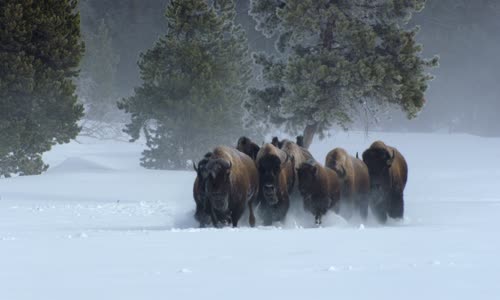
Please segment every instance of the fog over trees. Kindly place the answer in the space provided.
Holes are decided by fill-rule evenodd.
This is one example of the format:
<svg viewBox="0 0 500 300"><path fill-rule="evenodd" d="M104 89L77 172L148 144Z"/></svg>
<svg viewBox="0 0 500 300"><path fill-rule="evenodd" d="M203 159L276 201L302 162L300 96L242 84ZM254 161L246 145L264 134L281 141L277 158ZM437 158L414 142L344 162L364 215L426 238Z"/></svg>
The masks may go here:
<svg viewBox="0 0 500 300"><path fill-rule="evenodd" d="M500 104L497 80L500 61L496 55L500 42L498 31L500 27L500 3L493 0L427 0L423 11L413 15L410 25L417 25L421 27L416 39L423 44L423 57L440 56L440 66L431 72L435 76L426 95L425 107L416 119L407 122L403 113L392 113L380 116L379 129L394 130L394 124L408 130L422 130L429 131L441 129L487 135L499 135L500 123L491 119L496 110L491 108L491 104L497 108ZM120 96L129 95L140 81L137 65L139 54L147 49L164 33L166 26L164 19L165 8L168 1L162 0L125 0L121 1L103 0L80 0L83 32L97 32L101 21L104 20L109 28L113 46L119 59L115 87ZM247 31L250 50L274 53L274 39L268 39L255 29L256 23L248 13L250 1L236 0L237 13L236 20Z"/></svg>
<svg viewBox="0 0 500 300"><path fill-rule="evenodd" d="M202 0L211 12L221 17L220 7L230 4L232 33L224 28L222 40L235 33L239 42L245 44L236 64L229 58L222 63L202 66L211 72L215 66L234 66L224 77L212 77L204 83L219 91L206 98L224 108L218 117L207 108L204 113L193 113L184 119L185 124L207 117L211 122L195 122L191 130L174 121L176 135L187 140L197 131L207 141L225 143L249 132L259 140L270 128L284 130L291 134L300 134L307 128L322 135L345 129L376 131L433 131L467 133L485 136L500 136L500 120L495 116L500 109L499 58L500 3L493 0L332 1L236 0ZM0 77L1 112L7 116L17 115L20 122L2 122L1 169L2 175L39 173L46 168L39 156L55 143L68 141L79 133L102 138L130 139L124 131L126 124L134 124L134 113L124 105L131 99L139 99L148 83L143 73L149 57L172 32L172 24L181 21L176 17L166 17L167 7L177 1L157 0L110 0L50 1L34 14L13 13L13 8L29 13L37 2L8 0L1 4L3 24L13 24L2 29L0 51L4 70L11 70ZM149 167L180 168L193 155L199 156L210 144L196 138L189 144L168 141L176 150L149 142L143 163ZM56 84L50 91L64 90L59 96L50 98L66 109L55 122L46 122L44 117L36 117L40 131L29 125L34 121L36 109L27 114L29 107L43 108L54 114L52 104L36 89ZM53 59L65 51L71 51L70 60L53 79L41 78L44 68L53 72L52 62L40 58L47 54L42 48L54 49ZM58 28L38 26L44 15L57 14L59 19L67 18L72 37ZM134 140L142 136L148 140L144 124L160 124L157 117L151 116L125 130ZM30 33L36 24L39 33L55 37L61 33L64 43L39 44L35 35L23 35L24 25ZM326 46L324 38L322 48L314 46L314 39L324 37L328 20L335 20L339 26L331 28L337 40ZM19 105L14 81L27 86L32 95L24 94L25 106ZM146 164L146 153L160 151L163 163ZM331 79L340 76L348 79L344 82L304 80L307 74ZM35 85L15 79L31 68L38 75L30 76ZM177 75L170 67L152 59L154 68ZM249 70L240 72L245 78L235 79L236 67L248 66ZM13 59L13 48L20 53L28 54L26 58ZM209 34L199 40L210 46ZM228 82L225 95L220 86L222 82ZM167 94L173 90L165 85L161 94ZM439 67L433 68L437 61L431 58L439 55ZM333 66L341 60L345 70ZM165 152L178 153L166 159ZM177 160L173 165L165 162L172 159ZM83 56L77 52L85 46ZM340 97L333 102L332 93ZM203 55L211 52L202 47ZM246 111L240 109L244 102ZM198 16L196 8L192 16Z"/></svg>

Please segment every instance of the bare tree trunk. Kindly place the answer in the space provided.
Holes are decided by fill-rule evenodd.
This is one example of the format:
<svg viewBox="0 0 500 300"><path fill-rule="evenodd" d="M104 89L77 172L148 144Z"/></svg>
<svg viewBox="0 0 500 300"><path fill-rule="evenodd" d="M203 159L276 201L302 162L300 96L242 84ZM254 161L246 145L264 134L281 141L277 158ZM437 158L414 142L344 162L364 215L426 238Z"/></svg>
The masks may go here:
<svg viewBox="0 0 500 300"><path fill-rule="evenodd" d="M306 126L303 133L303 147L307 149L309 148L309 147L312 143L313 139L318 127L318 124L314 123L316 124L308 125Z"/></svg>

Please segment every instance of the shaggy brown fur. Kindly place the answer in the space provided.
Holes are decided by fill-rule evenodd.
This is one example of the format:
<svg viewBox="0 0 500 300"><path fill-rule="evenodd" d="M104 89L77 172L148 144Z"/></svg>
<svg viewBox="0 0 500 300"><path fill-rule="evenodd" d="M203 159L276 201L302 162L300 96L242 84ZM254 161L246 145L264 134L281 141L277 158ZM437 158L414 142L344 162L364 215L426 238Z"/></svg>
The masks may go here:
<svg viewBox="0 0 500 300"><path fill-rule="evenodd" d="M315 161L315 160L310 152L306 149L297 145L297 144L289 140L285 140L280 141L281 145L281 149L291 157L293 157L295 166L294 165L295 170L296 170L302 165L302 163L310 161ZM298 178L297 175L298 177L297 171L296 172L296 178Z"/></svg>
<svg viewBox="0 0 500 300"><path fill-rule="evenodd" d="M302 163L298 170L298 184L300 193L303 199L304 209L312 213L315 217L315 221L317 225L320 225L322 216L330 209L334 209L340 198L340 183L336 174L333 170L324 167L314 161L311 161Z"/></svg>
<svg viewBox="0 0 500 300"><path fill-rule="evenodd" d="M252 158L254 160L256 160L257 154L261 148L256 144L249 138L243 136L239 138L236 149L246 154Z"/></svg>
<svg viewBox="0 0 500 300"><path fill-rule="evenodd" d="M255 224L255 218L252 205L255 201L257 197L259 188L258 173L253 160L245 154L235 149L223 146L219 146L214 149L205 166L207 175L204 181L204 186L205 210L210 217L213 225L217 227L221 224L231 223L234 228L238 223L247 205L249 210L249 224L253 227Z"/></svg>
<svg viewBox="0 0 500 300"><path fill-rule="evenodd" d="M368 169L364 162L356 158L351 156L342 148L335 148L327 154L325 161L325 166L335 171L339 178L341 183L341 205L348 206L343 216L349 218L351 215L353 210L358 211L363 219L366 219L368 207L368 200L370 189L370 181ZM341 214L343 213L343 209L341 209Z"/></svg>
<svg viewBox="0 0 500 300"><path fill-rule="evenodd" d="M363 153L362 157L368 168L370 176L371 186L371 199L370 206L373 212L380 221L384 223L387 219L387 215L393 218L402 218L404 214L404 205L403 192L406 185L408 173L408 167L405 159L401 153L395 148L387 145L381 141L376 141Z"/></svg>
<svg viewBox="0 0 500 300"><path fill-rule="evenodd" d="M258 201L260 204L259 209L259 213L264 221L264 225L270 225L275 221L283 221L289 209L289 193L293 187L295 179L294 164L294 160L284 152L271 144L264 144L260 149L257 155L256 163L259 174L259 194Z"/></svg>

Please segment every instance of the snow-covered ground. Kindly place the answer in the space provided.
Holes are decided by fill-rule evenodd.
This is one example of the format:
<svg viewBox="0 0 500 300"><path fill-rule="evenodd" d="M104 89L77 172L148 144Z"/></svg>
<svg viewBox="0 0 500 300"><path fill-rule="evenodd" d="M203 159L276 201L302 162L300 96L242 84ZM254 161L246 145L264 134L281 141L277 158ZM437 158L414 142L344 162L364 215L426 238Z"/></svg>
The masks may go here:
<svg viewBox="0 0 500 300"><path fill-rule="evenodd" d="M40 176L0 179L0 299L274 299L500 299L500 139L488 139L465 135L371 133L367 138L361 133L341 133L313 145L311 151L320 162L329 150L340 145L353 153L363 151L377 138L399 148L409 163L409 182L405 193L406 216L403 222L392 221L386 226L379 226L370 221L363 225L355 222L348 223L331 214L322 228L312 228L312 217L296 212L280 227L248 228L246 219L240 221L242 228L198 229L193 217L192 185L195 172L150 171L138 166L143 145L85 139L56 147L44 157L51 166L48 172Z"/></svg>

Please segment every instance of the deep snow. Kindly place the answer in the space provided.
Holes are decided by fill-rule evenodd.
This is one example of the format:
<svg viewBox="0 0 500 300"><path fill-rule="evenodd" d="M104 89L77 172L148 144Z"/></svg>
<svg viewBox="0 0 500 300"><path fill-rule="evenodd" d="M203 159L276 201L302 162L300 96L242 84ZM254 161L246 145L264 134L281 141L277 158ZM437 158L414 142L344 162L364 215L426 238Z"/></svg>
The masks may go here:
<svg viewBox="0 0 500 300"><path fill-rule="evenodd" d="M139 158L144 145L84 139L56 147L44 157L51 167L44 175L0 179L0 299L330 299L500 299L500 241L499 237L500 213L500 139L482 138L465 135L389 133L341 133L313 145L311 151L322 162L327 152L338 145L353 153L361 152L378 138L399 148L409 163L409 181L405 192L406 216L403 222L392 221L386 226L379 226L370 221L363 225L356 222L348 223L331 214L322 228L312 228L312 218L295 212L284 224L273 227L248 228L246 219L240 221L241 229L198 229L193 217L192 185L195 172L150 171L139 167Z"/></svg>

